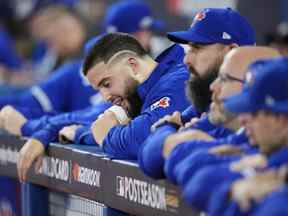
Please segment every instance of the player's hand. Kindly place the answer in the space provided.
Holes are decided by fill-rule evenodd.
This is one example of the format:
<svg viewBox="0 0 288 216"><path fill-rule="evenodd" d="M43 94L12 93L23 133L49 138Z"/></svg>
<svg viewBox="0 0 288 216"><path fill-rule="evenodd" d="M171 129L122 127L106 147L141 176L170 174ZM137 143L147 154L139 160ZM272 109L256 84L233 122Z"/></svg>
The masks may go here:
<svg viewBox="0 0 288 216"><path fill-rule="evenodd" d="M21 129L23 125L27 122L27 120L21 113L11 106L10 105L6 105L8 106L3 107L0 113L0 121L2 125L2 128L6 130L10 133L14 135L21 135Z"/></svg>
<svg viewBox="0 0 288 216"><path fill-rule="evenodd" d="M188 122L186 122L183 126L179 128L179 131L182 131L186 129L191 127L201 119L197 117L195 117L193 118Z"/></svg>
<svg viewBox="0 0 288 216"><path fill-rule="evenodd" d="M211 141L215 139L208 134L202 131L198 130L186 130L188 131L179 132L171 135L166 138L163 148L163 152L162 153L164 158L167 158L174 148L178 145L184 142L189 141L196 140L200 140Z"/></svg>
<svg viewBox="0 0 288 216"><path fill-rule="evenodd" d="M91 127L92 133L95 140L101 147L103 143L103 141L111 128L115 126L120 124L120 123L117 119L114 113L108 110L106 110L103 114L99 115L96 121L95 120Z"/></svg>
<svg viewBox="0 0 288 216"><path fill-rule="evenodd" d="M238 203L239 206L242 211L247 211L250 209L252 201L259 202L263 199L269 194L276 190L285 185L285 177L282 173L282 169L278 170L269 170L263 173L258 173L254 176L239 180L234 182L231 189L231 198Z"/></svg>
<svg viewBox="0 0 288 216"><path fill-rule="evenodd" d="M76 132L78 128L83 127L80 125L69 125L71 126L67 126L61 129L59 133L59 141L64 144L73 142L75 139Z"/></svg>
<svg viewBox="0 0 288 216"><path fill-rule="evenodd" d="M183 124L181 118L181 113L177 111L176 111L171 115L167 115L160 119L151 126L151 130L152 132L156 130L157 128L166 123L173 123L179 126L179 127L183 126Z"/></svg>
<svg viewBox="0 0 288 216"><path fill-rule="evenodd" d="M246 170L244 169L255 168L264 168L266 167L268 162L267 161L266 157L260 154L258 154L254 155L244 156L241 160L231 163L230 168L230 170L237 172L240 172Z"/></svg>
<svg viewBox="0 0 288 216"><path fill-rule="evenodd" d="M22 182L26 181L27 177L27 173L33 162L36 161L35 167L38 171L40 167L41 166L44 153L44 147L42 143L35 139L30 138L24 145L21 149L19 153L19 155L17 163L17 169L18 175L20 182Z"/></svg>

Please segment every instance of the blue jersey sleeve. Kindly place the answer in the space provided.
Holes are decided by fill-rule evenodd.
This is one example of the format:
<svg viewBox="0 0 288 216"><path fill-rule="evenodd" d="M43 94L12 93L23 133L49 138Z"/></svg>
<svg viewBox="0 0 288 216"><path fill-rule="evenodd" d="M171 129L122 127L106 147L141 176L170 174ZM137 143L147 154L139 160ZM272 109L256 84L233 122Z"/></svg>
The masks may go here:
<svg viewBox="0 0 288 216"><path fill-rule="evenodd" d="M169 106L165 107L155 106L161 99L153 103L139 116L134 119L126 126L121 125L113 127L108 133L103 143L103 147L105 152L118 158L137 159L138 151L141 145L149 135L151 126L158 120L165 115L173 113L175 110L179 110L180 106L179 105L181 102L171 96L167 96L170 100ZM181 107L185 103L182 99ZM184 109L189 105L187 104Z"/></svg>
<svg viewBox="0 0 288 216"><path fill-rule="evenodd" d="M172 124L166 123L158 128L154 133L149 136L140 149L138 159L140 166L145 173L150 176L156 178L162 178L164 174L163 171L164 164L164 160L162 156L163 145L165 141L168 136L177 132L177 128ZM211 123L207 123L208 119L206 118L201 120L190 128L188 129L197 129L210 131L211 129L215 130L216 128L215 126L211 126ZM189 107L183 112L188 114L183 114L189 116L189 119L194 117L195 113L193 108ZM222 142L220 141L216 141L211 143L217 144ZM190 141L194 143L198 143L201 141ZM202 144L198 144L199 148L200 148ZM197 147L197 144L193 145L193 146ZM210 145L206 145L207 148ZM188 113L193 113L192 115Z"/></svg>
<svg viewBox="0 0 288 216"><path fill-rule="evenodd" d="M224 138L234 133L233 132L233 131L224 127L221 125L215 125L211 123L207 115L203 115L199 120L190 127L185 129L185 130L196 129L205 132L211 136L216 139Z"/></svg>
<svg viewBox="0 0 288 216"><path fill-rule="evenodd" d="M0 97L0 107L2 107L9 104L15 107L19 111L23 114L29 119L33 118L37 118L45 114L71 111L67 106L71 88L69 86L70 80L75 78L78 74L80 66L80 62L75 61L74 63L68 63L60 67L60 68L53 72L53 75L47 80L35 86L21 94L17 95L9 95Z"/></svg>
<svg viewBox="0 0 288 216"><path fill-rule="evenodd" d="M31 88L30 93L37 101L41 108L45 112L55 111L65 112L72 111L67 108L69 101L69 96L71 93L71 86L70 86L74 79L78 79L77 78L80 68L80 64L79 60L74 62L65 64L52 73L53 74L47 81L43 82L38 85Z"/></svg>
<svg viewBox="0 0 288 216"><path fill-rule="evenodd" d="M140 148L138 155L138 162L140 167L145 174L149 176L157 179L162 178L166 177L165 176L163 169L164 165L164 161L165 161L162 155L163 147L164 144L167 137L171 134L175 133L176 130L173 124L165 124L167 125L163 126L149 136Z"/></svg>
<svg viewBox="0 0 288 216"><path fill-rule="evenodd" d="M44 114L52 114L55 112L47 112L45 113L38 102L34 97L34 96L28 91L24 93L19 95L13 95L1 96L0 99L0 108L1 108L7 105L12 105L16 110L20 112L28 119L38 118Z"/></svg>
<svg viewBox="0 0 288 216"><path fill-rule="evenodd" d="M67 113L51 117L45 116L39 119L28 121L22 128L22 134L25 136L30 136L32 133L32 136L42 142L46 146L57 138L59 130L66 126L74 124L88 125L96 119L98 115L104 112L110 105L109 103L102 103L97 106L88 108L80 111L76 111L71 113Z"/></svg>
<svg viewBox="0 0 288 216"><path fill-rule="evenodd" d="M193 106L189 106L188 108L184 110L181 114L181 120L183 124L187 123L188 122L193 118L198 116L196 110L195 112L195 108Z"/></svg>

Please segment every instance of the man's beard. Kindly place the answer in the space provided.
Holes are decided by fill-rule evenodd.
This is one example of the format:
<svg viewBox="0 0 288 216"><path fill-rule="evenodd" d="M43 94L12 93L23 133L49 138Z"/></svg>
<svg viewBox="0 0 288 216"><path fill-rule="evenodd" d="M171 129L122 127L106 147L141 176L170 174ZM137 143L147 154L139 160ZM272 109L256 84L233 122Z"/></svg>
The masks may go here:
<svg viewBox="0 0 288 216"><path fill-rule="evenodd" d="M219 67L214 66L214 68L209 70L209 71L205 77L200 77L196 71L191 67L192 68L189 68L191 74L189 79L186 84L186 93L188 97L191 101L195 108L197 112L201 113L206 111L209 106L211 102L212 93L210 90L210 84L217 78Z"/></svg>
<svg viewBox="0 0 288 216"><path fill-rule="evenodd" d="M129 90L128 87L125 95L127 96L125 97L128 102L128 106L129 106L127 111L128 113L129 118L133 119L138 116L140 115L142 107L143 104L141 99L137 91L138 83L138 82L133 80L132 82L131 80L131 84Z"/></svg>

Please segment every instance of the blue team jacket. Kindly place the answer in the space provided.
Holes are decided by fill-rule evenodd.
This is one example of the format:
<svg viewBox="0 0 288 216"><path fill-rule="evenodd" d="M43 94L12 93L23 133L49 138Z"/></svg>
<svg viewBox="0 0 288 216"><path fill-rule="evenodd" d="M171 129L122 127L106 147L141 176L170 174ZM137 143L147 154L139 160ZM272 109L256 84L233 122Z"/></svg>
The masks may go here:
<svg viewBox="0 0 288 216"><path fill-rule="evenodd" d="M36 118L49 113L57 113L68 112L83 109L98 102L100 97L98 96L96 91L90 86L82 76L80 71L81 61L72 61L74 62L67 63L55 70L49 79L33 87L22 94L15 96L6 96L0 97L0 107L9 104L13 106L28 118Z"/></svg>
<svg viewBox="0 0 288 216"><path fill-rule="evenodd" d="M222 215L227 212L231 213L232 211L234 215L240 215L238 205L234 202L223 199L223 197L228 196L230 189L231 185L235 180L243 177L243 173L237 173L230 171L227 166L220 167L216 166L214 167L206 168L206 174L202 178L210 179L209 186L211 188L218 188L220 190L214 191L208 208L209 212L209 215ZM271 168L278 169L282 164L287 164L288 159L288 148L285 147L275 152L268 157L268 162L267 169ZM190 200L194 199L187 194L191 194L191 191L189 191L193 184L199 186L199 182L192 182L191 180L191 184L187 185L185 194L190 197L187 199ZM253 210L255 206L254 205L246 215L250 215ZM224 185L219 187L219 186L221 181ZM211 182L212 178L214 183ZM213 176L213 178L210 177Z"/></svg>
<svg viewBox="0 0 288 216"><path fill-rule="evenodd" d="M103 145L104 151L114 157L130 159L137 159L138 151L140 146L149 135L152 124L165 115L170 114L177 110L182 111L190 105L185 95L185 81L188 79L189 75L187 68L183 63L184 52L182 47L178 45L173 45L162 53L156 60L159 63L148 79L137 88L138 92L143 104L140 115L131 121L127 126L119 125L112 128L104 140Z"/></svg>
<svg viewBox="0 0 288 216"><path fill-rule="evenodd" d="M219 139L212 141L208 141L194 140L196 141L185 142L175 147L165 162L164 167L164 172L167 178L171 181L175 183L177 182L176 178L175 173L176 166L180 163L187 157L193 153L194 151L202 149L206 149L220 145L225 144L241 145L245 145L247 142L247 138L243 129L240 133L233 134L225 138ZM189 166L189 161L187 165Z"/></svg>

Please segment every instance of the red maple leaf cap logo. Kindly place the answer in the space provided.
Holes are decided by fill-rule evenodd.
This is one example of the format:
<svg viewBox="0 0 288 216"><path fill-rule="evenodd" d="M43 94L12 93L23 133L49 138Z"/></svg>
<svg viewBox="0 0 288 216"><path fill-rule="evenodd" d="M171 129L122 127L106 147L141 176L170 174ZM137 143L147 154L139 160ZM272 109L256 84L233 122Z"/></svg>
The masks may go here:
<svg viewBox="0 0 288 216"><path fill-rule="evenodd" d="M194 21L201 21L202 20L206 17L206 13L204 11L200 11L202 12L198 12L195 16L194 19Z"/></svg>
<svg viewBox="0 0 288 216"><path fill-rule="evenodd" d="M193 26L196 22L201 21L204 19L205 19L206 15L206 11L201 11L197 13L196 14L193 19L191 26Z"/></svg>

